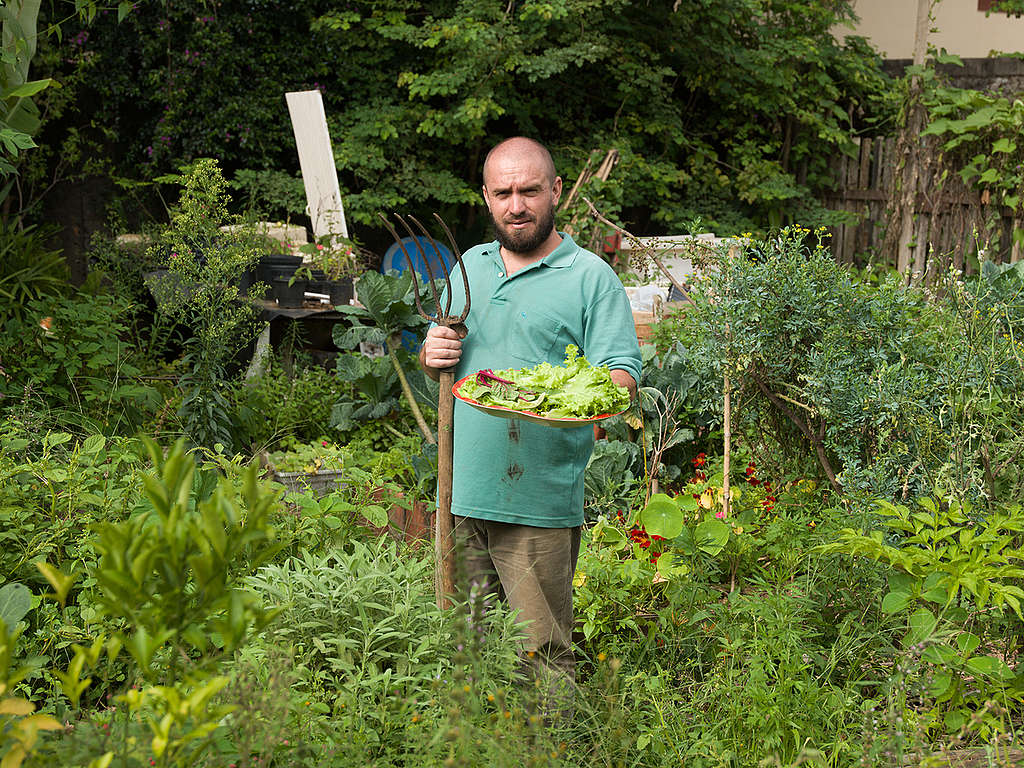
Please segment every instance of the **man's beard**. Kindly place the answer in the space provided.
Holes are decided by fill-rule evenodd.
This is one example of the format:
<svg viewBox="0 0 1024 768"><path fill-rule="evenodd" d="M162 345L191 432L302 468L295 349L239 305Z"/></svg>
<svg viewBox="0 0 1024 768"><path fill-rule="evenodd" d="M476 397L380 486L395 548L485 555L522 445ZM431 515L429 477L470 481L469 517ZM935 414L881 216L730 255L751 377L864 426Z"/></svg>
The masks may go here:
<svg viewBox="0 0 1024 768"><path fill-rule="evenodd" d="M497 239L502 247L511 253L524 254L533 252L549 237L554 228L554 209L551 205L536 221L536 225L533 230L515 231L506 228L492 214L491 218L495 229Z"/></svg>

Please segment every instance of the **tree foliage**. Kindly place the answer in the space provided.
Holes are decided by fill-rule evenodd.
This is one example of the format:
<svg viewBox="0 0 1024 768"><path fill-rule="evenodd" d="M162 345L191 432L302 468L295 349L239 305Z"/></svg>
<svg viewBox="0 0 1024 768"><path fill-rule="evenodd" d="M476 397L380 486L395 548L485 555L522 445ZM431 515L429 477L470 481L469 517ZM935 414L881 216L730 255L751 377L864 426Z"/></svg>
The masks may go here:
<svg viewBox="0 0 1024 768"><path fill-rule="evenodd" d="M143 181L198 156L216 156L230 172L257 171L261 184L295 189L297 162L283 92L318 88L324 95L347 214L356 225L372 226L375 212L389 209L436 210L463 222L460 231L481 232L478 186L484 153L495 140L515 134L536 135L551 145L561 174L573 178L592 149L618 148L621 159L603 193L630 220L644 227L678 229L697 214L719 229L749 228L746 223L820 217L813 194L828 182L828 158L851 147L851 136L890 114L879 57L859 38L838 42L829 30L850 15L849 3L833 1L736 0L633 3L622 0L450 0L428 4L408 0L356 1L340 6L320 0L284 4L278 0L185 1L145 3L118 25L110 13L75 40L69 66L86 68L72 128L84 131L109 149L114 174ZM295 195L277 194L275 216L295 214Z"/></svg>

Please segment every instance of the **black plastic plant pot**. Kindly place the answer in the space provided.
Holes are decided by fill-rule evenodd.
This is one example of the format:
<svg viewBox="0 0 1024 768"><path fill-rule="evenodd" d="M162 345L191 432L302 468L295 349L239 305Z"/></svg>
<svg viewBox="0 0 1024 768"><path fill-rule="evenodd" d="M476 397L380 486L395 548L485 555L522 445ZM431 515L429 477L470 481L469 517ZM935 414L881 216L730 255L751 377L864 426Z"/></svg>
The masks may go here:
<svg viewBox="0 0 1024 768"><path fill-rule="evenodd" d="M287 277L279 277L274 279L273 284L274 295L280 307L289 308L303 307L304 295L308 285L308 280L296 279L289 285L291 279Z"/></svg>
<svg viewBox="0 0 1024 768"><path fill-rule="evenodd" d="M324 283L325 291L330 297L331 306L348 305L354 296L353 284L353 280L351 276L347 276L335 281L329 281Z"/></svg>
<svg viewBox="0 0 1024 768"><path fill-rule="evenodd" d="M256 275L258 280L270 284L274 278L286 272L289 276L302 264L302 256L287 254L267 254L262 256L256 267Z"/></svg>

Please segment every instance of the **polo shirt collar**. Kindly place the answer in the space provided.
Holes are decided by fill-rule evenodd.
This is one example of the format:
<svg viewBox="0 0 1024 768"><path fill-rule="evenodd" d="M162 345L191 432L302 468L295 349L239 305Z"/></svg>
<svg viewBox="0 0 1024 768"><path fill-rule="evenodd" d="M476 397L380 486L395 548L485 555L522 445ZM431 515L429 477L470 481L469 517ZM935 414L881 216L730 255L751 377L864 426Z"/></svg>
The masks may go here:
<svg viewBox="0 0 1024 768"><path fill-rule="evenodd" d="M556 269L572 267L580 248L569 234L559 231L562 241L556 248L539 262L531 265L525 269L535 268L541 265ZM497 264L501 267L500 245L496 239L488 245L487 250L491 252Z"/></svg>
<svg viewBox="0 0 1024 768"><path fill-rule="evenodd" d="M559 233L563 239L559 245L540 262L552 268L566 268L572 266L580 249L570 235L560 231Z"/></svg>

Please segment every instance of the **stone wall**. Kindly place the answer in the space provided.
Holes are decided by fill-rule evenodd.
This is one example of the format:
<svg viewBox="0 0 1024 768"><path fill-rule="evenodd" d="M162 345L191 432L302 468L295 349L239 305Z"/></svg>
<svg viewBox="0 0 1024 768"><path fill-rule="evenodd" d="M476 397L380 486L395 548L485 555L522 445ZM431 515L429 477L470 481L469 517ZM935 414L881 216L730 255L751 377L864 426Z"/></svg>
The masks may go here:
<svg viewBox="0 0 1024 768"><path fill-rule="evenodd" d="M1000 57L998 58L972 58L963 60L963 67L952 64L942 64L937 67L939 72L950 79L951 84L956 87L996 93L1010 98L1024 96L1024 59ZM902 76L906 67L912 63L910 59L890 59L885 61L884 68L893 78Z"/></svg>

